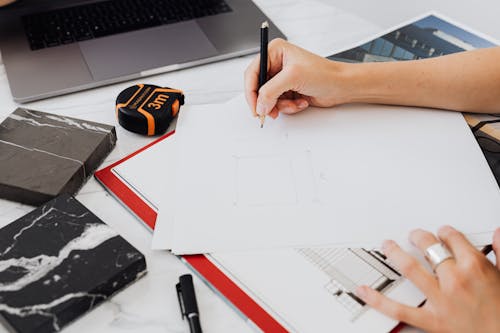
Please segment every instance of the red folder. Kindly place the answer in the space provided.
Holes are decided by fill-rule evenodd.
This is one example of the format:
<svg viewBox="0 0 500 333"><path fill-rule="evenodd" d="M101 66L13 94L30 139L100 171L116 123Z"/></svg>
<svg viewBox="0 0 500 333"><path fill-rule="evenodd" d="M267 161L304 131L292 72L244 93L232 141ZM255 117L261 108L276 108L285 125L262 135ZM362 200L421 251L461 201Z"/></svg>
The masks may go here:
<svg viewBox="0 0 500 333"><path fill-rule="evenodd" d="M287 331L283 326L260 306L247 294L242 290L223 272L218 268L204 255L190 255L181 257L192 269L230 302L235 307L264 332L278 333ZM135 152L112 164L102 169L95 172L95 177L113 196L127 207L149 228L153 231L156 221L157 213L134 192L120 179L112 172L113 168L145 150L157 143L169 137L176 132L174 131L168 133ZM390 333L395 333L399 331L403 325L399 324Z"/></svg>

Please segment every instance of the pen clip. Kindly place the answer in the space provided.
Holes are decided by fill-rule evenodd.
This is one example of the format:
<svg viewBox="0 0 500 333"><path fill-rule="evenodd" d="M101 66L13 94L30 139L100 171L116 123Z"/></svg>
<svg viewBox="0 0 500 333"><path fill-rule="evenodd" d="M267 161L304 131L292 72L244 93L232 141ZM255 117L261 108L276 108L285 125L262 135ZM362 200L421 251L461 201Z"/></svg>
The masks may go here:
<svg viewBox="0 0 500 333"><path fill-rule="evenodd" d="M177 282L176 287L177 295L181 312L181 318L184 319L186 318L186 312L183 299L182 292L181 284Z"/></svg>

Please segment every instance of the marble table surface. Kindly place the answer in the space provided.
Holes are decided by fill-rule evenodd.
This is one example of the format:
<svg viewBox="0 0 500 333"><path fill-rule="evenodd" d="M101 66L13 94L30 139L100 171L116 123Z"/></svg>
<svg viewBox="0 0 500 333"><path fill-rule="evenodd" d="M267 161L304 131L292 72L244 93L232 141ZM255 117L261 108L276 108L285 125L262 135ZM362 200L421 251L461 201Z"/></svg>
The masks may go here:
<svg viewBox="0 0 500 333"><path fill-rule="evenodd" d="M145 254L149 271L146 276L91 312L67 327L64 331L69 333L90 332L124 333L129 332L153 333L160 332L189 332L188 324L181 319L174 286L180 274L189 273L189 269L176 257L164 251L154 251L150 250L151 234L92 178L80 191L76 197L105 222L111 226L133 245ZM287 36L289 40L315 52L326 55L390 27L390 26L437 7L442 12L471 25L477 22L477 28L498 38L500 34L493 11L486 10L486 18L475 14L471 4L464 5L449 1L422 1L417 5L390 0L371 2L347 0L332 1L324 0L254 0ZM149 143L152 139L139 136L120 128L115 118L114 103L117 94L127 86L141 82L182 89L186 95L186 102L191 105L223 102L243 92L243 71L254 56L247 56L226 61L128 82L31 103L22 106L33 109L100 122L117 126L118 144L102 166L107 165ZM200 279L194 278L204 332L251 332L255 330L229 306L212 292ZM0 228L34 209L32 207L0 199ZM4 67L0 59L0 122L18 106L11 98ZM500 7L494 0L488 0L486 5ZM415 330L411 328L405 328L406 333ZM7 332L0 325L0 333Z"/></svg>

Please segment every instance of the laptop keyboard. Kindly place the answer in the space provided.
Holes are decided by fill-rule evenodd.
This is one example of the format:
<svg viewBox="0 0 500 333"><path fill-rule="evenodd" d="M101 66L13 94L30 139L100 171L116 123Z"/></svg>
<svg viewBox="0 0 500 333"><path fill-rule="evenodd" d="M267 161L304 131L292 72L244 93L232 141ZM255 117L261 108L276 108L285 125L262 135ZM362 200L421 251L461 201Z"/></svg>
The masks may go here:
<svg viewBox="0 0 500 333"><path fill-rule="evenodd" d="M109 0L94 3L34 14L22 17L24 27L31 49L35 50L67 44L136 30L179 22L224 13L232 11L229 5L223 0Z"/></svg>

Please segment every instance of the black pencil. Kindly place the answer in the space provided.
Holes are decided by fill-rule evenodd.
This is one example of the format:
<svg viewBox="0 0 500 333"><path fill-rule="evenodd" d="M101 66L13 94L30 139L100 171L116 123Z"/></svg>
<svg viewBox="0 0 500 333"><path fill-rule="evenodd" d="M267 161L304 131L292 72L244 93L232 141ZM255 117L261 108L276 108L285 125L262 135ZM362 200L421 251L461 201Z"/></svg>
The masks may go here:
<svg viewBox="0 0 500 333"><path fill-rule="evenodd" d="M260 37L261 35L260 44L260 62L259 83L259 89L266 83L267 79L267 71L268 49L268 33L269 25L267 21L262 23L260 33L261 31ZM265 115L259 115L261 128L263 128L264 123L265 119Z"/></svg>

